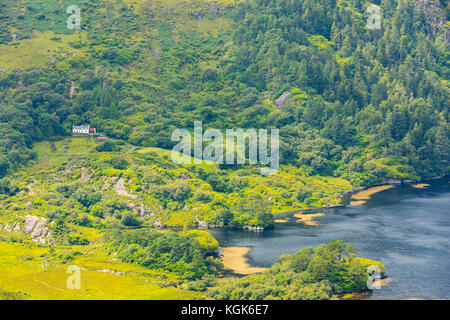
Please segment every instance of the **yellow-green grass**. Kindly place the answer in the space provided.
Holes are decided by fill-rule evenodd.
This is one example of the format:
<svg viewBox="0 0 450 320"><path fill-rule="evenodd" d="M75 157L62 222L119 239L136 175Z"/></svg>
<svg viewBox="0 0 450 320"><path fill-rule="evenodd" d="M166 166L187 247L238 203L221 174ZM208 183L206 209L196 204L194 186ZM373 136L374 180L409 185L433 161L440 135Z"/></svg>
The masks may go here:
<svg viewBox="0 0 450 320"><path fill-rule="evenodd" d="M60 165L68 161L68 159L74 157L87 156L98 143L93 137L70 137L53 143L55 148L53 151L50 143L52 142L46 141L35 143L33 150L38 154L38 162L24 170L28 172L35 172L44 169L50 168L56 165Z"/></svg>
<svg viewBox="0 0 450 320"><path fill-rule="evenodd" d="M220 17L213 20L205 19L200 20L196 19L187 20L177 24L177 30L183 31L194 30L203 34L210 34L215 37L217 37L219 33L225 31L230 30L232 25L232 20Z"/></svg>
<svg viewBox="0 0 450 320"><path fill-rule="evenodd" d="M111 260L106 254L96 252L92 254L88 253L71 262L70 265L76 265L81 268L81 289L68 289L67 280L71 274L66 273L68 265L60 264L46 264L46 258L40 256L44 253L48 253L49 249L35 246L17 243L9 243L0 241L0 298L13 297L24 299L164 299L192 299L198 297L198 293L171 287L163 288L157 284L171 279L166 273L146 269L142 267ZM125 272L124 274L112 273L113 272Z"/></svg>
<svg viewBox="0 0 450 320"><path fill-rule="evenodd" d="M296 209L316 208L326 204L336 204L340 203L339 195L343 195L345 191L353 189L350 182L344 179L333 177L311 176L305 175L302 171L291 166L281 166L276 175L270 176L252 175L248 181L248 188L261 194L265 194L272 199L278 199L277 204L274 204L272 208L274 213L289 211ZM292 202L292 197L286 199L280 196L282 192L286 190L292 195L300 188L308 188L317 196L312 198L308 204L296 201Z"/></svg>
<svg viewBox="0 0 450 320"><path fill-rule="evenodd" d="M374 159L369 161L369 163L374 165L377 167L381 168L386 171L385 176L391 178L398 178L405 179L418 180L417 176L414 176L412 168L409 166L406 158L400 158L396 159L392 158L380 158L378 159Z"/></svg>
<svg viewBox="0 0 450 320"><path fill-rule="evenodd" d="M50 57L56 53L57 47L61 53L62 51L70 53L76 52L77 57L78 56L82 55L82 51L71 48L69 43L81 39L78 37L85 38L85 34L83 32L79 32L69 35L56 34L51 31L40 32L34 30L32 38L20 40L14 43L0 45L0 68L13 69L26 69L32 67L43 67L51 62ZM52 38L58 38L61 40L52 40Z"/></svg>
<svg viewBox="0 0 450 320"><path fill-rule="evenodd" d="M332 48L335 44L332 42L328 41L324 36L320 35L315 35L308 37L309 42L320 49L324 49L331 46Z"/></svg>
<svg viewBox="0 0 450 320"><path fill-rule="evenodd" d="M95 243L99 243L102 237L102 233L100 230L93 228L86 227L78 225L71 223L67 223L70 228L81 234L90 241Z"/></svg>
<svg viewBox="0 0 450 320"><path fill-rule="evenodd" d="M295 211L299 209L298 207L288 206L272 206L272 213L275 214L290 212L291 211Z"/></svg>
<svg viewBox="0 0 450 320"><path fill-rule="evenodd" d="M206 160L202 160L202 164L194 164L194 157L190 157L186 155L182 154L180 156L182 160L184 166L188 166L197 165L201 166L203 169L208 170L214 170L214 172L217 168L217 164L211 161ZM149 154L147 153L153 152L157 154L157 155L161 157L165 156L169 159L171 159L172 150L171 152L171 150L153 147L146 147L138 150L137 151L138 153L143 154Z"/></svg>
<svg viewBox="0 0 450 320"><path fill-rule="evenodd" d="M115 0L108 0L116 5L116 10L120 6L124 4L130 7L133 6L135 13L142 13L142 8L149 5L151 2L147 0L121 0L120 2ZM158 6L162 6L169 7L177 10L179 13L182 9L181 4L182 2L186 3L186 1L180 0L157 0L156 3ZM191 1L197 5L204 3L216 2L225 5L233 5L237 0L197 0Z"/></svg>

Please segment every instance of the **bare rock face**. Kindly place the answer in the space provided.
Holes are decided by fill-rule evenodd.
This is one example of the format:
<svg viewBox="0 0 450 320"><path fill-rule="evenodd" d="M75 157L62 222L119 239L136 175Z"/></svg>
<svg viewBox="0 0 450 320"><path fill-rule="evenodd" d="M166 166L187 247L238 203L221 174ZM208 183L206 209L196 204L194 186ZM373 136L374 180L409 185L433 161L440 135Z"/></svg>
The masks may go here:
<svg viewBox="0 0 450 320"><path fill-rule="evenodd" d="M136 204L133 203L129 201L127 201L127 207L132 211L134 212L132 213L136 213Z"/></svg>
<svg viewBox="0 0 450 320"><path fill-rule="evenodd" d="M44 244L49 242L52 237L48 227L53 225L53 221L49 223L48 219L41 217L28 215L25 217L24 230L25 233L30 235L34 240Z"/></svg>
<svg viewBox="0 0 450 320"><path fill-rule="evenodd" d="M71 86L69 92L69 99L72 100L75 93L75 82L73 81L71 81Z"/></svg>
<svg viewBox="0 0 450 320"><path fill-rule="evenodd" d="M291 94L289 91L287 91L283 93L279 98L275 100L275 105L279 108L283 106L286 100Z"/></svg>
<svg viewBox="0 0 450 320"><path fill-rule="evenodd" d="M14 228L13 231L16 232L21 232L21 227L19 223L17 223Z"/></svg>
<svg viewBox="0 0 450 320"><path fill-rule="evenodd" d="M36 238L38 238L46 236L48 232L48 228L46 227L48 223L48 220L44 218L41 218L35 227L31 234L31 237Z"/></svg>
<svg viewBox="0 0 450 320"><path fill-rule="evenodd" d="M208 223L206 221L200 220L198 222L198 227L201 229L207 229L208 227Z"/></svg>
<svg viewBox="0 0 450 320"><path fill-rule="evenodd" d="M124 179L122 178L118 180L115 186L115 190L118 195L129 197L133 199L137 199L138 197L137 195L133 195L128 193L125 188L124 183Z"/></svg>
<svg viewBox="0 0 450 320"><path fill-rule="evenodd" d="M202 220L200 220L195 214L194 217L196 220L198 224L198 228L203 229L209 228L208 227L208 223L206 221Z"/></svg>
<svg viewBox="0 0 450 320"><path fill-rule="evenodd" d="M33 216L27 215L25 218L24 232L27 234L31 234L33 231L40 218L36 216Z"/></svg>
<svg viewBox="0 0 450 320"><path fill-rule="evenodd" d="M144 204L142 202L139 208L139 216L142 217L145 215L146 209Z"/></svg>
<svg viewBox="0 0 450 320"><path fill-rule="evenodd" d="M155 48L150 49L152 50L152 52L156 58L160 58L160 54L158 50Z"/></svg>
<svg viewBox="0 0 450 320"><path fill-rule="evenodd" d="M89 180L91 177L87 172L86 168L84 167L82 168L81 169L81 182L85 183L85 182L89 181Z"/></svg>
<svg viewBox="0 0 450 320"><path fill-rule="evenodd" d="M450 42L450 27L446 24L447 20L446 15L444 9L441 4L438 0L419 0L415 2L415 6L416 10L424 13L428 22L429 26L430 33L433 35L438 34L448 43Z"/></svg>
<svg viewBox="0 0 450 320"><path fill-rule="evenodd" d="M188 180L193 178L188 174L182 174L180 178L182 180Z"/></svg>

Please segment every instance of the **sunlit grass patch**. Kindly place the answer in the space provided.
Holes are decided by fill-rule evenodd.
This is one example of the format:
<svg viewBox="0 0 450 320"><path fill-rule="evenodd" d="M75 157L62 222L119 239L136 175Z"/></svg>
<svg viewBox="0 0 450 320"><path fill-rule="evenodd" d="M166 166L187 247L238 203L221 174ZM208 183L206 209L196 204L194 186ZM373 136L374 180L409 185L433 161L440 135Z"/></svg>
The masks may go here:
<svg viewBox="0 0 450 320"><path fill-rule="evenodd" d="M34 144L33 150L38 154L37 162L28 168L24 170L30 173L37 172L43 169L48 169L58 165L66 164L71 159L77 157L86 157L92 152L92 150L98 143L93 137L72 137L54 142L42 141Z"/></svg>
<svg viewBox="0 0 450 320"><path fill-rule="evenodd" d="M202 164L194 164L194 157L191 157L184 154L181 154L180 156L182 160L182 164L185 166L200 166L204 169L209 170L215 169L217 168L217 164L211 161L207 160L202 160ZM171 156L172 152L171 150L153 147L146 147L138 150L137 151L138 153L143 154L156 153L158 156L166 158L171 161Z"/></svg>
<svg viewBox="0 0 450 320"><path fill-rule="evenodd" d="M323 36L321 35L313 35L309 37L308 38L309 42L320 49L324 49L328 47L333 47L336 45L332 42L331 42Z"/></svg>
<svg viewBox="0 0 450 320"><path fill-rule="evenodd" d="M0 45L0 67L7 69L26 69L32 67L43 67L52 63L51 60L51 56L55 55L57 50L66 52L66 58L75 51L77 55L83 54L81 52L70 47L70 42L79 40L80 35L83 39L84 35L83 32L66 35L56 34L51 31L40 32L34 30L32 38L24 39L8 45L4 44Z"/></svg>
<svg viewBox="0 0 450 320"><path fill-rule="evenodd" d="M168 282L176 280L175 276L167 272L147 269L142 267L114 260L100 250L94 250L93 253L88 252L67 264L49 264L42 255L49 252L49 248L0 241L0 298L41 299L191 299L197 297L198 293L175 288ZM67 265L76 265L81 268L81 289L67 289L67 279L71 274L67 273ZM56 254L67 251L67 249L57 250Z"/></svg>

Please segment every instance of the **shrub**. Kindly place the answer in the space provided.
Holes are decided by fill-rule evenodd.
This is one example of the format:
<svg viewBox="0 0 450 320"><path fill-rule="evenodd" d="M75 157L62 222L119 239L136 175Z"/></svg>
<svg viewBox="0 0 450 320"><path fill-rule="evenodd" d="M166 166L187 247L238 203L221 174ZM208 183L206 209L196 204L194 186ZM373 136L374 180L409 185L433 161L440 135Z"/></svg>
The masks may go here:
<svg viewBox="0 0 450 320"><path fill-rule="evenodd" d="M181 235L174 233L162 234L154 230L148 230L142 229L127 232L119 230L110 231L105 234L105 240L110 246L112 250L117 252L119 258L127 262L139 264L152 269L163 269L174 272L183 279L199 279L208 274L215 274L223 269L220 262L211 257L205 257L208 252L198 241L196 237Z"/></svg>
<svg viewBox="0 0 450 320"><path fill-rule="evenodd" d="M312 196L312 192L308 189L304 187L300 187L295 193L295 197L301 202L303 202L306 198L310 198Z"/></svg>
<svg viewBox="0 0 450 320"><path fill-rule="evenodd" d="M126 213L122 215L121 222L124 226L138 226L142 223L141 222L138 217L137 217L133 214L129 212L126 212Z"/></svg>
<svg viewBox="0 0 450 320"><path fill-rule="evenodd" d="M98 152L112 152L117 150L117 147L115 143L111 141L107 140L99 145L95 148Z"/></svg>
<svg viewBox="0 0 450 320"><path fill-rule="evenodd" d="M210 192L207 192L203 190L199 189L194 193L193 200L205 203L208 203L214 200L214 194Z"/></svg>

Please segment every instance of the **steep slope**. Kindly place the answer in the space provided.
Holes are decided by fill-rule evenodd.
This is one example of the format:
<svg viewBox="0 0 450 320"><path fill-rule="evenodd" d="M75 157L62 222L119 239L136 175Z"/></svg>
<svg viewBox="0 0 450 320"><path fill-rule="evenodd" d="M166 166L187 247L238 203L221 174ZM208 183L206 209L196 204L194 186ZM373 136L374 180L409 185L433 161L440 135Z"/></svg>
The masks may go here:
<svg viewBox="0 0 450 320"><path fill-rule="evenodd" d="M248 214L248 209L237 204L246 202L251 192L257 191L257 202L269 201L271 209L311 207L334 203L353 187L382 183L388 178L417 180L448 175L449 48L445 31L448 24L444 8L436 1L383 1L379 4L381 11L381 29L367 28L369 2L317 0L220 2L198 1L51 1L24 0L2 2L2 43L0 47L0 133L0 177L9 175L43 158L32 149L37 141L66 138L74 124L88 123L110 138L125 141L137 147L161 148L156 167L164 171L163 153L172 148L171 134L175 128L192 128L194 121L202 120L205 128L280 128L282 168L277 176L265 178L255 175L257 167L253 165L220 166L212 170L189 169L192 180L189 189L204 186L206 193L213 191L218 197L235 192L234 201L218 207L193 205L183 197L160 204L157 198L186 189L181 175L160 181L150 179L143 196L172 215L165 223L193 208L206 213L191 214L187 220L195 224L195 215L210 222L223 208L233 211L235 217L247 216L233 223L271 225L270 221ZM81 8L81 30L66 29L67 7L76 3ZM18 176L2 179L4 199L24 189ZM98 187L102 177L93 175L97 163L89 161L85 168L85 182ZM128 196L127 179L118 177L119 196ZM132 161L125 157L125 164L135 170L139 160L130 154ZM211 200L209 195L196 195L199 202ZM53 183L47 182L46 191L54 188ZM83 210L92 215L88 205ZM48 174L53 168L43 168Z"/></svg>

